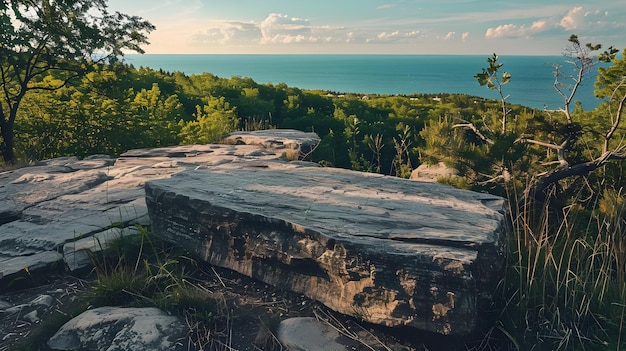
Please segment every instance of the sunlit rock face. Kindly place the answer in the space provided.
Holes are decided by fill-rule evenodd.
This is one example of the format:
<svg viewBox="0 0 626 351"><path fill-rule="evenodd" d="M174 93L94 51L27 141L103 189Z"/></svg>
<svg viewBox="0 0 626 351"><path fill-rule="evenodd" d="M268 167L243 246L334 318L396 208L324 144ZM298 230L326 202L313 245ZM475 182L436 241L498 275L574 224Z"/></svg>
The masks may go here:
<svg viewBox="0 0 626 351"><path fill-rule="evenodd" d="M311 149L319 139L316 134L292 130L274 130L270 131L235 133L228 144L188 145L149 149L131 150L115 158L97 154L80 160L76 157L63 157L39 162L34 165L0 173L0 293L7 289L13 289L21 285L38 285L50 277L49 271L59 272L67 269L72 273L88 268L89 262L84 251L104 248L107 242L134 229L137 224L149 225L143 187L147 180L166 178L184 170L199 168L237 168L259 164L291 164L285 157L286 152L297 155Z"/></svg>
<svg viewBox="0 0 626 351"><path fill-rule="evenodd" d="M269 164L265 166L219 169L211 168L181 172L168 179L149 181L145 186L148 210L155 233L184 246L206 262L234 270L272 285L304 294L339 312L386 326L410 326L421 330L460 336L470 334L485 318L484 311L492 300L496 285L502 276L507 228L504 198L462 190L435 183L424 183L365 173L328 168Z"/></svg>
<svg viewBox="0 0 626 351"><path fill-rule="evenodd" d="M319 139L312 133L277 130L234 134L228 138L230 144L177 146L153 149L132 150L116 158L97 156L82 159L67 157L43 161L32 166L0 173L0 293L21 284L40 284L52 276L49 272L90 270L83 251L97 249L117 235L131 235L137 224L152 226L156 233L188 249L207 262L229 268L273 285L307 295L338 311L371 322L389 326L404 325L448 335L467 335L483 321L497 282L502 276L507 229L504 199L488 195L459 190L439 184L409 181L392 177L320 167L312 163L290 160L309 153Z"/></svg>

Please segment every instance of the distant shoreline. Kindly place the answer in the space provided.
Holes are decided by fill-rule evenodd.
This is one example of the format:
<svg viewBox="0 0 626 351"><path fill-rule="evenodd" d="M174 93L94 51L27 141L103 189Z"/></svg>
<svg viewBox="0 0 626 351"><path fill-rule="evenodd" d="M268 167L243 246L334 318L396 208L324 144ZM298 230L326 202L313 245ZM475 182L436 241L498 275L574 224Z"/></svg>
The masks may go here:
<svg viewBox="0 0 626 351"><path fill-rule="evenodd" d="M138 68L144 67L171 72L179 71L188 75L208 73L225 78L236 76L250 78L260 84L276 84L283 83L300 89L342 92L360 94L403 95L422 94L462 94L498 100L498 95L477 83L473 76L487 66L487 59L491 55L424 55L402 54L143 54L130 54L125 56L125 62ZM508 102L534 108L555 110L563 107L563 99L553 89L554 78L552 64L556 63L564 65L562 56L504 55L499 58L503 65L502 69L512 75L511 82L503 88L506 95L510 95ZM577 95L585 110L591 110L601 103L593 95L593 83L596 77L589 77L580 89Z"/></svg>

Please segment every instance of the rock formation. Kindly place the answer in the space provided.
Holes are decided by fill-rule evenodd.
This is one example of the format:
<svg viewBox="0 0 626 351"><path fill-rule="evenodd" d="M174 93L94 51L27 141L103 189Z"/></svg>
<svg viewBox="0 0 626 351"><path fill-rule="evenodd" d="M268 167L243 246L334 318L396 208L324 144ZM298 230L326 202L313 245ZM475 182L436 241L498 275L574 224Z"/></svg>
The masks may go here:
<svg viewBox="0 0 626 351"><path fill-rule="evenodd" d="M299 151L298 140L302 140L302 145L310 145L319 139L316 134L290 130L280 130L273 137L271 131L263 131L265 138L275 141L266 146L277 145L278 149L267 148L255 132L245 141L255 145L189 145L164 148L132 150L115 159L105 156L93 156L80 160L75 157L64 157L39 162L35 165L0 173L0 292L36 280L35 274L61 270L67 265L72 270L81 269L88 263L81 251L95 248L106 241L100 238L110 238L125 228L134 228L137 224L150 225L145 203L143 184L150 179L166 178L178 172L199 167L235 168L253 165L258 162L286 164L284 160L285 144Z"/></svg>
<svg viewBox="0 0 626 351"><path fill-rule="evenodd" d="M24 284L38 284L50 277L47 272L90 270L84 250L97 250L118 235L134 235L137 225L153 225L156 233L185 246L207 262L229 268L279 287L299 292L318 300L337 311L372 322L391 326L404 325L449 335L464 335L472 331L483 317L481 308L490 302L495 285L501 276L506 229L503 199L488 195L461 191L449 187L375 175L321 167L305 162L286 162L290 154L307 154L319 140L315 134L295 131L264 131L230 135L228 145L192 145L130 151L115 159L104 156L95 156L80 160L72 156L43 161L32 166L0 173L0 294ZM35 322L41 308L26 302L29 315ZM15 307L2 304L3 312Z"/></svg>
<svg viewBox="0 0 626 351"><path fill-rule="evenodd" d="M504 199L495 196L461 190L435 183L424 183L353 171L305 166L291 169L268 167L225 169L211 168L181 172L168 179L149 181L146 185L146 200L154 231L168 240L181 244L202 259L212 264L231 269L278 287L298 292L321 302L336 311L386 326L407 326L448 335L466 335L475 330L483 315L481 311L490 302L502 272L507 231Z"/></svg>
<svg viewBox="0 0 626 351"><path fill-rule="evenodd" d="M457 176L459 172L455 169L449 167L442 162L440 162L436 165L422 164L412 171L410 178L412 180L428 182L437 182L438 178L446 177L450 177Z"/></svg>
<svg viewBox="0 0 626 351"><path fill-rule="evenodd" d="M156 308L134 308L102 307L87 311L69 321L48 341L47 345L53 350L96 350L119 351L131 350L140 351L153 351L187 350L186 340L188 331L183 321L177 317L169 315Z"/></svg>

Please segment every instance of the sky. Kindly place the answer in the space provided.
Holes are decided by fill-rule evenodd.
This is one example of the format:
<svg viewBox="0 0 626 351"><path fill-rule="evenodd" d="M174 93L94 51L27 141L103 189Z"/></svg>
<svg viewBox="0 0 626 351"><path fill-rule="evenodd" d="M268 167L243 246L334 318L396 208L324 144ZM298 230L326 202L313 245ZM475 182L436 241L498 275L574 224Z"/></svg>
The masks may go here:
<svg viewBox="0 0 626 351"><path fill-rule="evenodd" d="M295 54L454 54L561 55L571 34L577 34L582 42L600 43L607 47L612 45L621 50L626 48L626 0L525 0L513 1L477 0L197 0L108 0L109 10L139 16L153 23L158 28L149 35L150 45L143 47L150 54Z"/></svg>

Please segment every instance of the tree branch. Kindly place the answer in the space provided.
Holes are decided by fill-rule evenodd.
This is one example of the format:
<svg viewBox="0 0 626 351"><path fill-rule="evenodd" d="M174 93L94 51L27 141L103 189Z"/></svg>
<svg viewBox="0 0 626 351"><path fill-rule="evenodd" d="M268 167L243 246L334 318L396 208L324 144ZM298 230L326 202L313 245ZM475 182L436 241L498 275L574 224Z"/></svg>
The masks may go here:
<svg viewBox="0 0 626 351"><path fill-rule="evenodd" d="M492 145L495 143L493 140L485 136L473 123L468 122L466 123L456 124L451 127L454 128L464 128L472 130L480 139L489 144Z"/></svg>
<svg viewBox="0 0 626 351"><path fill-rule="evenodd" d="M604 142L603 151L605 154L608 150L610 140L617 129L621 121L621 116L623 112L624 105L626 102L626 93L621 98L618 103L618 108L612 125L610 130L606 134ZM622 77L621 81L619 83L613 91L613 95L611 99L615 96L619 88L623 86L625 81L626 81L626 77Z"/></svg>
<svg viewBox="0 0 626 351"><path fill-rule="evenodd" d="M565 152L570 142L570 138L567 138L564 142L559 145L551 143L544 142L531 139L520 138L516 141L526 143L533 144L546 147L557 151L558 164L562 167L568 166L569 164L566 159ZM548 163L551 164L553 163Z"/></svg>
<svg viewBox="0 0 626 351"><path fill-rule="evenodd" d="M626 160L626 154L623 147L618 150L606 152L597 158L593 160L564 168L559 168L546 172L537 175L534 179L531 186L528 187L526 191L526 197L530 197L537 200L542 200L546 198L544 192L547 187L563 179L574 176L585 176L612 160Z"/></svg>

